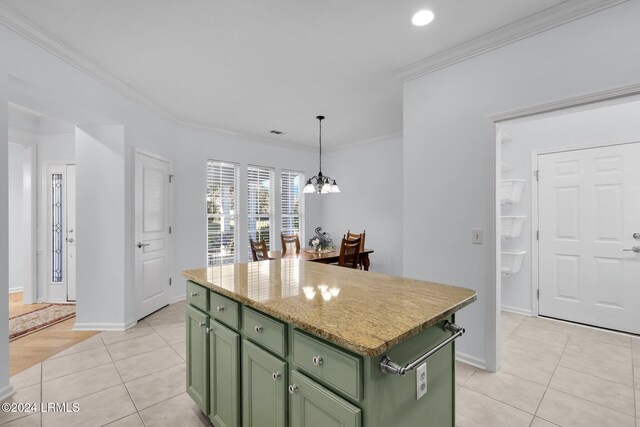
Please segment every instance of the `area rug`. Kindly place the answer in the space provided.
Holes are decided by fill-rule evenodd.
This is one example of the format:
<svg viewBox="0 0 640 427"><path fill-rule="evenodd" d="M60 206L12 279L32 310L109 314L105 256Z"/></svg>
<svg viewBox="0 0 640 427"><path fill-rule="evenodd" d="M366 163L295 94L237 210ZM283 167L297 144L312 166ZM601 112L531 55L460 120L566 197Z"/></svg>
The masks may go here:
<svg viewBox="0 0 640 427"><path fill-rule="evenodd" d="M22 314L9 319L9 339L10 341L68 319L74 317L76 308L75 304L50 304L34 311Z"/></svg>

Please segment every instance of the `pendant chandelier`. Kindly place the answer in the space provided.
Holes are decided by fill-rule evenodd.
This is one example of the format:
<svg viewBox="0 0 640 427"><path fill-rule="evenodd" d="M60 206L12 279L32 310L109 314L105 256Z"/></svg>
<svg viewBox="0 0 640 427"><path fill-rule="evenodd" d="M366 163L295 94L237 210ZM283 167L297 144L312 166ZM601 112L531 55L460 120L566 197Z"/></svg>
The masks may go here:
<svg viewBox="0 0 640 427"><path fill-rule="evenodd" d="M303 190L303 193L314 193L318 194L335 193L339 193L340 191L336 181L329 177L322 174L322 120L326 117L322 116L317 116L316 118L319 122L319 171L318 175L307 180L306 185Z"/></svg>

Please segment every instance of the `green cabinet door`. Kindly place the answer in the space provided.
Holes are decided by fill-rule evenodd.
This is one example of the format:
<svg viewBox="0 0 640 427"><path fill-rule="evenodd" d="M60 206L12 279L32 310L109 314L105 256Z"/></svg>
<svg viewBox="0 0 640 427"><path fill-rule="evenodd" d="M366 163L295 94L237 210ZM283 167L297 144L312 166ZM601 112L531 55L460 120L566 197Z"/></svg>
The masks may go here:
<svg viewBox="0 0 640 427"><path fill-rule="evenodd" d="M210 379L209 384L210 420L218 427L240 427L240 421L240 359L240 335L216 321L210 318L209 323L209 367Z"/></svg>
<svg viewBox="0 0 640 427"><path fill-rule="evenodd" d="M187 392L206 415L209 413L208 406L209 401L208 396L208 351L209 351L206 331L208 316L192 306L187 306L186 311L187 333Z"/></svg>
<svg viewBox="0 0 640 427"><path fill-rule="evenodd" d="M243 427L286 427L286 398L287 376L287 363L281 360L245 339L242 343L242 366L243 386L242 395L243 417Z"/></svg>
<svg viewBox="0 0 640 427"><path fill-rule="evenodd" d="M291 427L361 427L361 410L313 381L313 380L296 371L291 372L289 391L290 395Z"/></svg>

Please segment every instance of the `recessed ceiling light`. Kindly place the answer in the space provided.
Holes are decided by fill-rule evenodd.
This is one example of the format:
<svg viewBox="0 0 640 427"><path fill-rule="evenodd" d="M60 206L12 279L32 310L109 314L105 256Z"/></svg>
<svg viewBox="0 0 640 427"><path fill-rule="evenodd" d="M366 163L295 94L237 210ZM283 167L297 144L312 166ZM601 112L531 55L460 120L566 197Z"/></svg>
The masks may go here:
<svg viewBox="0 0 640 427"><path fill-rule="evenodd" d="M435 16L433 12L429 10L422 10L413 15L412 21L413 25L418 26L423 26L427 25L433 21Z"/></svg>

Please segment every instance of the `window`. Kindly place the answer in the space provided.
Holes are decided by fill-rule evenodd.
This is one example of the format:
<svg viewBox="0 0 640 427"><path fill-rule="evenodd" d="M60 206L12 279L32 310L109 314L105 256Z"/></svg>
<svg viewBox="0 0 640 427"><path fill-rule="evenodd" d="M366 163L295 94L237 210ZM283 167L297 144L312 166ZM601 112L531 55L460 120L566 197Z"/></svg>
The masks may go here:
<svg viewBox="0 0 640 427"><path fill-rule="evenodd" d="M273 169L249 165L247 171L247 190L248 234L254 241L265 240L268 248L271 248L271 242L273 241L274 223L274 173ZM249 255L251 258L251 251L250 246L247 241Z"/></svg>
<svg viewBox="0 0 640 427"><path fill-rule="evenodd" d="M298 172L283 170L281 173L281 229L284 234L298 234L302 246L305 246L304 233L304 197L301 197L301 189L305 182L304 175Z"/></svg>
<svg viewBox="0 0 640 427"><path fill-rule="evenodd" d="M238 239L238 195L239 169L237 164L208 160L207 165L207 232L208 240L207 259L208 265L219 265L237 262L237 254L236 250Z"/></svg>
<svg viewBox="0 0 640 427"><path fill-rule="evenodd" d="M51 210L51 217L52 225L51 229L52 257L52 275L51 282L56 283L63 283L63 239L62 235L63 225L63 212L62 199L63 195L62 182L62 174L55 173L51 175Z"/></svg>

